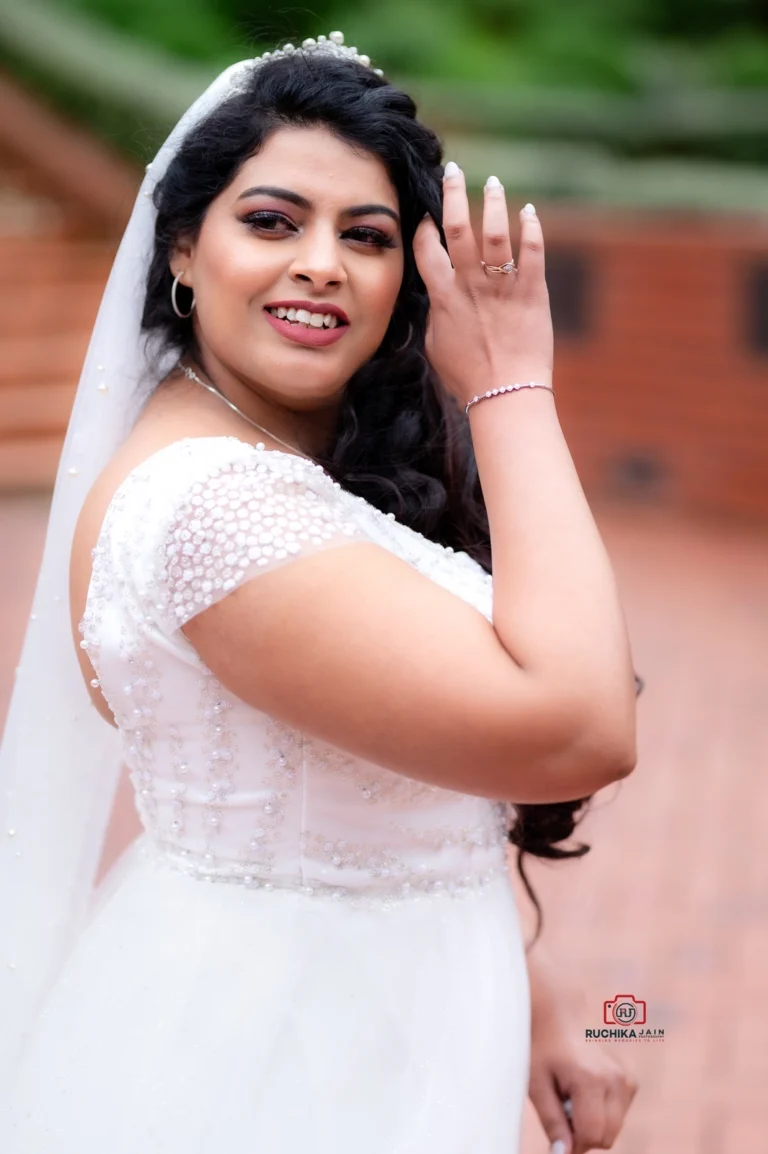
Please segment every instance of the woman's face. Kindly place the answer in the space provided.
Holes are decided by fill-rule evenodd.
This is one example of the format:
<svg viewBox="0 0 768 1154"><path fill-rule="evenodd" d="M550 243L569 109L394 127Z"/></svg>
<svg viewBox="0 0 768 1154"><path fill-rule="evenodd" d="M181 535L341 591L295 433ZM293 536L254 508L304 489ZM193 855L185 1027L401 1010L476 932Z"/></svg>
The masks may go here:
<svg viewBox="0 0 768 1154"><path fill-rule="evenodd" d="M257 155L247 160L232 183L211 203L196 242L176 248L171 263L173 274L185 270L182 282L195 290L195 324L205 364L215 365L274 400L295 409L318 408L337 398L352 374L375 353L387 330L403 277L403 251L397 194L381 160L356 150L322 127L276 129Z"/></svg>

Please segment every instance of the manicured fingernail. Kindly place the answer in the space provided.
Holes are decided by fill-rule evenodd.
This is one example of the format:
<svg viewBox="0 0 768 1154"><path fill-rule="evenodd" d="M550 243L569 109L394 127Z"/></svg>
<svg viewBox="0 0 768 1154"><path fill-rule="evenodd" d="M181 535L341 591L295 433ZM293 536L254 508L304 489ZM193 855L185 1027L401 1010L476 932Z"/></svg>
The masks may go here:
<svg viewBox="0 0 768 1154"><path fill-rule="evenodd" d="M551 1147L551 1154L565 1154L566 1148L564 1141L560 1139L554 1141Z"/></svg>
<svg viewBox="0 0 768 1154"><path fill-rule="evenodd" d="M536 217L536 211L535 207L532 203L528 203L523 207L522 212L525 216L532 217ZM554 1154L563 1154L563 1151L558 1151Z"/></svg>
<svg viewBox="0 0 768 1154"><path fill-rule="evenodd" d="M444 170L444 177L448 178L454 176L460 171L459 167L456 163L452 161L448 161L445 165Z"/></svg>
<svg viewBox="0 0 768 1154"><path fill-rule="evenodd" d="M494 174L488 177L485 185L486 189L494 189L501 188L502 186L500 181Z"/></svg>

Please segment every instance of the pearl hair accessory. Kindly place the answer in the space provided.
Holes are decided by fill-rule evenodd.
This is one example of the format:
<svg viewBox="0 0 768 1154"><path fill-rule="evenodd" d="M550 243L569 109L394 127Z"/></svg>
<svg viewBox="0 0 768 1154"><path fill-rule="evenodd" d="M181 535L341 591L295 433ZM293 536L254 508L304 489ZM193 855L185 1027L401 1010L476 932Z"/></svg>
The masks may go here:
<svg viewBox="0 0 768 1154"><path fill-rule="evenodd" d="M253 59L257 63L300 54L309 55L320 54L329 55L342 59L353 60L366 67L371 67L371 61L367 55L359 53L356 47L344 45L344 34L339 31L333 31L328 36L320 35L317 39L311 38L304 39L299 49L290 43L275 51L266 51L259 57ZM371 69L376 75L383 76L383 71L379 69Z"/></svg>
<svg viewBox="0 0 768 1154"><path fill-rule="evenodd" d="M515 391L526 388L544 388L555 394L555 390L551 385L541 382L530 381L528 382L517 383L492 389L487 391L483 394L477 395L468 402L465 407L465 414L467 414L470 406L480 401L503 393Z"/></svg>

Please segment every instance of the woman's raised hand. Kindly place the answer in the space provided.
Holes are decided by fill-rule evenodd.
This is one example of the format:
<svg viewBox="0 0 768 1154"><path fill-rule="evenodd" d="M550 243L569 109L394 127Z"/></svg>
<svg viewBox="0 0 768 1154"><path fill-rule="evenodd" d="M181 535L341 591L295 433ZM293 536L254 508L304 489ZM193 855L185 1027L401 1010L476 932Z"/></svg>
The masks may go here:
<svg viewBox="0 0 768 1154"><path fill-rule="evenodd" d="M481 252L472 231L464 175L456 165L447 164L444 179L443 227L449 252L443 248L436 225L428 216L419 224L414 239L414 257L430 298L430 314L426 343L426 354L445 387L464 405L477 394L518 381L536 380L551 385L553 353L552 323L545 277L543 233L533 206L528 205L520 214L521 225L518 270L509 274L485 271L482 262L500 267L513 259L507 208L503 187L493 176L485 186Z"/></svg>

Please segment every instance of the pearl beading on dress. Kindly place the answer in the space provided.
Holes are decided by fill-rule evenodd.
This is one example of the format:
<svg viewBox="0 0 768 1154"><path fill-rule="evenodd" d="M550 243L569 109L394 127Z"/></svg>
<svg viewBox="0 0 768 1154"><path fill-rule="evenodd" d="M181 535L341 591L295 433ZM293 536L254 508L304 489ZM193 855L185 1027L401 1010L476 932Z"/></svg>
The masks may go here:
<svg viewBox="0 0 768 1154"><path fill-rule="evenodd" d="M313 547L321 547L342 535L351 538L362 536L351 519L334 524L332 510L311 490L303 488L304 460L282 453L279 466L267 468L257 454L249 461L241 461L193 485L189 499L181 505L164 557L159 580L168 583L177 627L239 585L251 571L285 561Z"/></svg>
<svg viewBox="0 0 768 1154"><path fill-rule="evenodd" d="M188 439L169 446L130 473L112 500L94 553L93 576L81 627L87 651L121 730L147 843L158 862L201 881L223 882L255 889L294 891L364 904L475 892L506 872L508 806L429 784L367 762L237 701L202 663L179 629L187 620L251 578L309 552L362 540L378 543L491 617L491 579L471 557L430 541L346 490L314 462L228 437ZM190 702L185 716L179 700Z"/></svg>
<svg viewBox="0 0 768 1154"><path fill-rule="evenodd" d="M146 840L139 848L140 856L159 870L168 869L202 883L231 885L254 891L299 893L318 899L326 898L357 909L371 909L390 908L401 903L440 897L448 899L466 899L474 896L496 881L509 876L509 868L504 855L483 870L445 876L410 873L399 878L395 875L389 883L381 884L374 889L346 886L320 880L305 884L299 877L276 880L258 874L251 866L240 865L231 873L222 873L211 869L208 862L200 860L189 851L180 851L172 844ZM342 864L348 848L329 841L325 852ZM381 857L377 862L378 876L386 878L389 867ZM365 851L355 846L351 852L354 857Z"/></svg>

